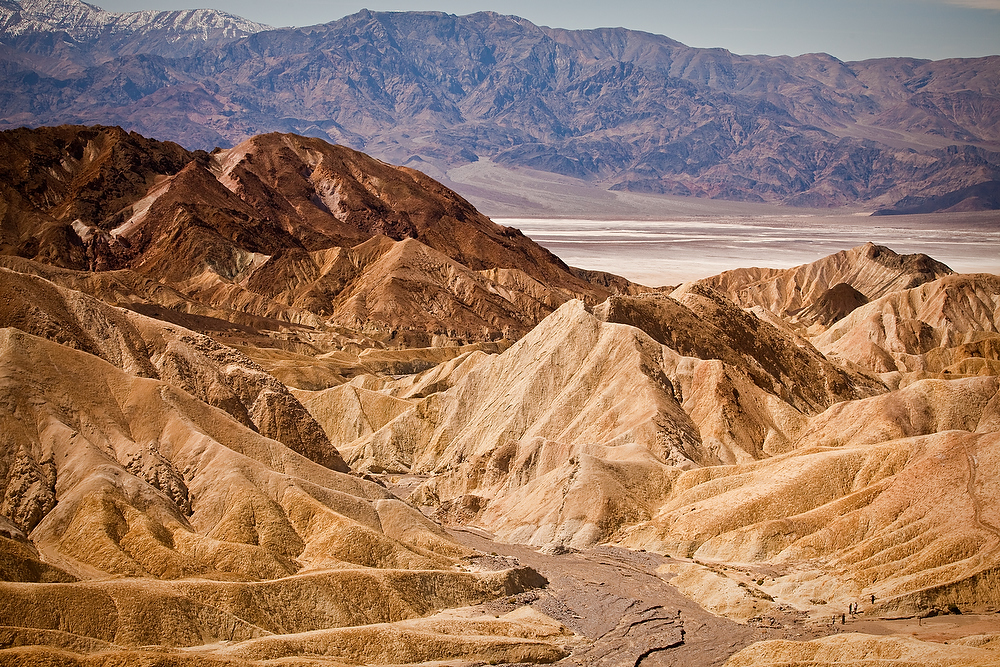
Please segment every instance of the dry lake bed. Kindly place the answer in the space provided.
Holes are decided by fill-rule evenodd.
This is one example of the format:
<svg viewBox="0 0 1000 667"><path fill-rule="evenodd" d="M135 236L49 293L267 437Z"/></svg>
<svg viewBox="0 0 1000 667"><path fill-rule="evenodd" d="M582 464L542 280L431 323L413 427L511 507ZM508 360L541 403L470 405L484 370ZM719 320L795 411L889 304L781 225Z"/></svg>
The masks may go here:
<svg viewBox="0 0 1000 667"><path fill-rule="evenodd" d="M874 217L855 214L814 214L682 217L665 220L603 220L540 218L492 218L500 224L517 228L574 267L612 272L648 286L673 285L741 267L785 268L807 263L869 241L888 247L899 253L926 253L960 273L981 272L1000 274L1000 213L994 212L960 214Z"/></svg>

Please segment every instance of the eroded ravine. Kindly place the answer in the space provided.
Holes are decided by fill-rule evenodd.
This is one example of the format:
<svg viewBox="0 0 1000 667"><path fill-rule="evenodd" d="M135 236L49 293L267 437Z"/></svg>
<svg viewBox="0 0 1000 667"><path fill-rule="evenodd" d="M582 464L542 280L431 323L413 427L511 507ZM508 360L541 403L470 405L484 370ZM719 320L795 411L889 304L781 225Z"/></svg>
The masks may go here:
<svg viewBox="0 0 1000 667"><path fill-rule="evenodd" d="M712 615L684 596L656 573L660 566L673 560L657 554L604 546L558 554L541 553L528 546L495 542L484 532L462 528L449 531L457 541L483 552L514 559L540 572L549 582L529 604L537 610L559 621L583 638L561 665L641 666L646 667L721 665L730 655L755 642L770 639L806 640L829 633L828 629L807 626L804 619L790 614L771 623L772 627L752 627Z"/></svg>
<svg viewBox="0 0 1000 667"><path fill-rule="evenodd" d="M995 543L988 553L991 553L1000 548L1000 528L985 520L982 515L982 501L976 493L977 473L978 462L974 452L966 440L963 444L969 470L967 481L967 490L973 509L973 519L976 525L993 535Z"/></svg>

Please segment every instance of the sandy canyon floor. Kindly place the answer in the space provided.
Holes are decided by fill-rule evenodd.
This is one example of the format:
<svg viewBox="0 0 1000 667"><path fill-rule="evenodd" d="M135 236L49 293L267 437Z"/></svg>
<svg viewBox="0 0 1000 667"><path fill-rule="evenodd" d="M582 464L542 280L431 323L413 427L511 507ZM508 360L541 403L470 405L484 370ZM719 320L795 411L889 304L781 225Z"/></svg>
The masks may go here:
<svg viewBox="0 0 1000 667"><path fill-rule="evenodd" d="M948 650L947 644L971 636L989 636L1000 630L1000 614L956 614L887 618L864 612L866 605L859 602L859 614L832 608L830 616L804 613L787 607L744 625L708 612L674 587L663 567L673 563L691 563L691 559L672 558L648 551L606 546L556 553L496 540L489 533L475 528L457 527L447 531L456 541L481 553L493 555L492 564L497 570L526 565L541 574L548 582L544 588L479 605L476 610L499 616L527 606L559 622L575 633L576 641L570 643L571 653L558 665L625 665L651 667L708 667L722 665L733 655L758 642L781 640L800 642L854 633L912 639ZM404 499L422 479L416 477L385 476L389 489ZM731 574L745 576L746 570L735 566Z"/></svg>
<svg viewBox="0 0 1000 667"><path fill-rule="evenodd" d="M734 654L757 642L781 639L801 642L849 633L905 637L942 644L967 637L996 633L1000 625L1000 614L977 614L906 618L883 618L848 614L844 621L806 616L793 610L767 617L766 622L744 625L713 615L680 593L658 570L667 563L679 561L653 553L610 547L599 547L566 554L547 554L526 547L494 541L484 532L473 529L457 529L449 532L456 540L479 551L498 555L498 562L508 567L516 562L530 566L550 581L545 589L483 605L485 609L500 615L525 604L555 619L574 631L581 640L561 665L643 665L647 667L689 667L721 665Z"/></svg>

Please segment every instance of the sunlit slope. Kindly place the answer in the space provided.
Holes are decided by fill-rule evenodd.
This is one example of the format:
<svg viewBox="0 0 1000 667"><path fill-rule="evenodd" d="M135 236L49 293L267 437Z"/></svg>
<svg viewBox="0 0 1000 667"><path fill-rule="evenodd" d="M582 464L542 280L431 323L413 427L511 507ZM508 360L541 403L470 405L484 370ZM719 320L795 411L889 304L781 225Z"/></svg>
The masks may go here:
<svg viewBox="0 0 1000 667"><path fill-rule="evenodd" d="M997 295L1000 290L1000 277L989 274L970 274L945 277L907 290L892 293L859 308L815 339L815 344L828 355L846 360L878 372L897 372L907 379L930 376L953 377L972 375L996 375L1000 369L1000 316L997 306Z"/></svg>
<svg viewBox="0 0 1000 667"><path fill-rule="evenodd" d="M337 627L350 628L423 616L437 609L473 604L541 583L529 569L480 574L463 571L461 558L474 553L454 543L440 528L375 484L320 466L169 383L131 375L93 355L7 328L0 335L3 459L8 462L3 511L11 520L2 539L4 570L2 622L15 644L43 644L82 653L154 645L160 650ZM556 655L560 650L530 621L514 621L510 635L544 639L508 641L490 634L498 628L483 626L480 641L442 636L432 639L407 626L391 631L410 637L411 649L435 656L467 655ZM364 641L367 631L346 630L313 640L308 651ZM281 655L294 655L306 649L287 650Z"/></svg>
<svg viewBox="0 0 1000 667"><path fill-rule="evenodd" d="M442 520L479 525L507 539L557 550L611 541L695 560L677 571L681 588L708 607L747 621L771 604L786 604L821 615L824 605L877 596L876 613L907 614L927 607L982 609L998 603L996 572L1000 543L995 467L1000 444L1000 389L988 363L956 379L911 377L903 384L857 365L840 365L776 319L762 319L702 285L688 285L669 295L615 297L589 312L580 302L570 302L503 354L467 353L411 379L388 380L362 375L340 388L301 395L352 464L374 472L411 473L429 476L411 498L436 508ZM912 289L895 289L834 325L834 332L879 303L946 303L942 338L989 339L999 302L991 277L948 276ZM737 584L751 581L695 562L730 564L771 573L755 596ZM736 601L713 599L728 581L735 588Z"/></svg>

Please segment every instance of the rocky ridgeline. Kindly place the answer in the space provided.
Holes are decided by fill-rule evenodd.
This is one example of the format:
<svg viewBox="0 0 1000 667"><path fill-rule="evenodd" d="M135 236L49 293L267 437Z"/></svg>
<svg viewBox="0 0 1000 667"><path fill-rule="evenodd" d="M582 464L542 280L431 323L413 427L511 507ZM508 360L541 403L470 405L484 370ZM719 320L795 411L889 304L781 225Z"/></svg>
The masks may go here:
<svg viewBox="0 0 1000 667"><path fill-rule="evenodd" d="M607 297L609 288L579 279L563 262L516 230L494 224L458 195L416 171L388 165L357 152L316 139L278 134L256 137L235 148L208 155L110 128L60 127L2 133L0 143L10 160L3 169L9 209L4 222L4 253L75 271L98 271L96 278L38 267L23 269L103 298L110 291L134 308L162 314L175 310L177 322L194 324L185 314L216 319L216 328L309 330L333 336L342 326L388 342L429 345L436 337L467 342L520 336L571 297L594 303Z"/></svg>

